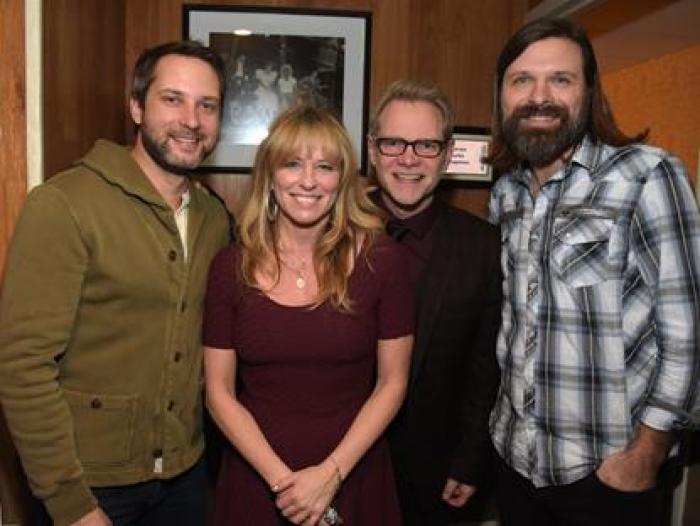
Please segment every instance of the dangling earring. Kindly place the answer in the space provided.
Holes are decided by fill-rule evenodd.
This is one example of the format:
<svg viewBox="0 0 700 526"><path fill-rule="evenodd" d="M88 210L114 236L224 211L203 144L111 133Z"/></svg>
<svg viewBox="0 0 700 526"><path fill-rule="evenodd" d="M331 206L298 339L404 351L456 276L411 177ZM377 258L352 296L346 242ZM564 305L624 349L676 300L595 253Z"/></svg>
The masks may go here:
<svg viewBox="0 0 700 526"><path fill-rule="evenodd" d="M266 216L269 222L273 224L276 220L279 212L279 207L273 194L271 190L268 194L266 208Z"/></svg>

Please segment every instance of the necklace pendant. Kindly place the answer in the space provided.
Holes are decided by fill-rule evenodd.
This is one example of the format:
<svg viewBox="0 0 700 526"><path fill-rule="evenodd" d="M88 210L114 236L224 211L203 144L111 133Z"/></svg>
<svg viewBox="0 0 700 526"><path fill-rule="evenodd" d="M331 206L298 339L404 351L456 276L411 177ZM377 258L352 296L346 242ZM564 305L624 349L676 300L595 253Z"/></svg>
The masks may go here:
<svg viewBox="0 0 700 526"><path fill-rule="evenodd" d="M297 278L295 283L297 288L300 289L304 289L306 285L306 283L305 279L301 276L297 277Z"/></svg>

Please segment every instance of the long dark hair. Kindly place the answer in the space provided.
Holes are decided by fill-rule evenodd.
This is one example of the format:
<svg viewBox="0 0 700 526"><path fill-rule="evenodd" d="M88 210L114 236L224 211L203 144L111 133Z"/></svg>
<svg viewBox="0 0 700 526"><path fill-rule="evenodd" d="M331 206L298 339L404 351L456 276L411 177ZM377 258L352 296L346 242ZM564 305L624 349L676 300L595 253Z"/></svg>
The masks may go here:
<svg viewBox="0 0 700 526"><path fill-rule="evenodd" d="M592 140L616 146L623 146L634 143L644 142L649 134L647 129L634 136L629 136L623 133L616 124L612 111L602 89L597 61L590 40L582 27L566 18L541 18L527 24L511 37L504 47L498 59L494 91L494 110L492 128L493 138L488 156L485 160L492 165L497 174L513 169L520 161L508 147L503 136L502 124L503 118L501 99L502 86L506 70L532 43L548 38L565 38L577 44L581 49L587 94L584 100L588 107L582 114L587 116L586 133Z"/></svg>

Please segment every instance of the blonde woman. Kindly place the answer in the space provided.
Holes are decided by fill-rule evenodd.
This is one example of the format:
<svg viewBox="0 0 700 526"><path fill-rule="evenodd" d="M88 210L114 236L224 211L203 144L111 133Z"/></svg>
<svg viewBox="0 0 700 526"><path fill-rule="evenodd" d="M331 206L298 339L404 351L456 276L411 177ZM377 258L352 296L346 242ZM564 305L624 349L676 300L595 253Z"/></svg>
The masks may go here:
<svg viewBox="0 0 700 526"><path fill-rule="evenodd" d="M358 180L356 157L346 131L328 112L304 105L292 108L277 118L255 158L252 195L240 218L239 244L225 249L212 263L207 294L204 334L207 399L212 416L234 447L224 455L217 492L216 524L261 526L282 524L387 526L401 523L388 450L382 434L402 403L407 382L413 331L413 297L399 252L393 241L380 235L381 225Z"/></svg>

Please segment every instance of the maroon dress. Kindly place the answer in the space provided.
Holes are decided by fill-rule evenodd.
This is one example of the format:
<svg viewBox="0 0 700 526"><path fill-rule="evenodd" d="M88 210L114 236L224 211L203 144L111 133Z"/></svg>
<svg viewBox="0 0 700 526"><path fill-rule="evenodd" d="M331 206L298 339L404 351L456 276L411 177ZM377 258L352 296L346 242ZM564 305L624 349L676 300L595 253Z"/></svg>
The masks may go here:
<svg viewBox="0 0 700 526"><path fill-rule="evenodd" d="M397 338L413 333L414 313L413 289L409 283L402 254L393 240L381 237L370 249L368 258L360 257L350 278L349 290L353 305L353 314L342 314L326 303L315 309L285 306L275 302L257 290L241 285L237 277L238 248L231 246L223 250L212 262L205 305L204 344L210 347L237 350L237 386L239 400L251 413L273 449L293 471L322 462L337 446L375 386L377 340ZM333 503L347 526L384 526L401 524L400 514L388 448L384 438L380 438L347 476ZM216 495L216 524L223 526L274 526L288 524L278 512L267 484L245 460L232 448L224 454Z"/></svg>

